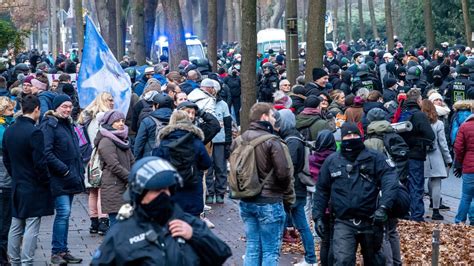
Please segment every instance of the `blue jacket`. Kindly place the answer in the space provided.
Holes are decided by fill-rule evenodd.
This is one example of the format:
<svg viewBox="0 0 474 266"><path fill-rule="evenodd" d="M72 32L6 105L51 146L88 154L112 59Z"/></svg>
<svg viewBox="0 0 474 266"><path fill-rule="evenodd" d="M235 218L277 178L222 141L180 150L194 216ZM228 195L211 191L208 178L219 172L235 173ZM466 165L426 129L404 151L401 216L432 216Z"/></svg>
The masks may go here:
<svg viewBox="0 0 474 266"><path fill-rule="evenodd" d="M147 79L145 75L144 75L141 80L139 80L136 84L135 82L135 86L133 90L138 96L141 96L143 92L147 82Z"/></svg>
<svg viewBox="0 0 474 266"><path fill-rule="evenodd" d="M156 139L156 124L154 120L150 116L155 118L166 125L168 124L172 113L172 110L168 108L161 108L156 110L151 113L141 121L135 140L134 147L134 156L137 160L141 158L146 156L150 156L152 151L155 147Z"/></svg>
<svg viewBox="0 0 474 266"><path fill-rule="evenodd" d="M162 86L167 84L168 82L165 76L164 76L160 74L154 74L153 77L154 78L158 80Z"/></svg>
<svg viewBox="0 0 474 266"><path fill-rule="evenodd" d="M48 111L43 118L40 127L44 134L44 143L46 156L51 179L51 188L53 197L64 195L78 194L85 190L84 183L84 170L77 136L74 131L72 122L68 119L55 117L52 111Z"/></svg>
<svg viewBox="0 0 474 266"><path fill-rule="evenodd" d="M55 96L57 96L57 93L50 91L42 91L37 95L40 102L40 121L41 121L45 113L50 110L53 110L53 101Z"/></svg>
<svg viewBox="0 0 474 266"><path fill-rule="evenodd" d="M183 92L184 92L189 95L193 90L200 87L200 85L194 81L190 80L188 80L183 83L179 85Z"/></svg>

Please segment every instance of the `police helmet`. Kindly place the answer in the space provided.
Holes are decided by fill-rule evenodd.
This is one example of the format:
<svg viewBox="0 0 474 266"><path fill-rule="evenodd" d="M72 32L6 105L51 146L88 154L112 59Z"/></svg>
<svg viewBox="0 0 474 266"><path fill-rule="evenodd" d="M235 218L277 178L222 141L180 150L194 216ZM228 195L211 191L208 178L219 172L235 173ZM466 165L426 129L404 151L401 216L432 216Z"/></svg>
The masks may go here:
<svg viewBox="0 0 474 266"><path fill-rule="evenodd" d="M21 64L16 65L15 70L15 72L28 72L30 70L27 64L23 63L19 63Z"/></svg>
<svg viewBox="0 0 474 266"><path fill-rule="evenodd" d="M368 75L369 73L369 68L367 64L363 63L358 66L357 76L359 77L361 76Z"/></svg>
<svg viewBox="0 0 474 266"><path fill-rule="evenodd" d="M419 79L421 75L421 71L419 67L415 66L410 66L412 67L408 68L406 78L408 80L415 80Z"/></svg>

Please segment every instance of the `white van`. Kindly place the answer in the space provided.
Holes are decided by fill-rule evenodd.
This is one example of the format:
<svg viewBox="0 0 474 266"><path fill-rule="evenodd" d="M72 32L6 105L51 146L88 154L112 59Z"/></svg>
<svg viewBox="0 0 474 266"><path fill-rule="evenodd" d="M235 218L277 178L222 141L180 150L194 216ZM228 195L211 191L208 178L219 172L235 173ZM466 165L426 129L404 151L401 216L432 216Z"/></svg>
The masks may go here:
<svg viewBox="0 0 474 266"><path fill-rule="evenodd" d="M186 42L188 53L189 61L196 59L207 59L206 55L203 48L201 41L196 36L192 36L186 33ZM151 61L159 61L160 56L164 55L169 57L169 46L167 38L165 36L161 36L155 42L151 50Z"/></svg>
<svg viewBox="0 0 474 266"><path fill-rule="evenodd" d="M282 49L282 50L286 50L286 38L285 31L282 29L269 28L269 29L260 30L257 34L257 51L262 53L263 54L269 50L270 49L275 50L273 51L277 52Z"/></svg>
<svg viewBox="0 0 474 266"><path fill-rule="evenodd" d="M332 41L325 41L325 46L326 50L330 50L330 49L334 51L336 51L337 48L334 42ZM306 42L301 42L300 44L299 42L299 47L305 49L306 51Z"/></svg>

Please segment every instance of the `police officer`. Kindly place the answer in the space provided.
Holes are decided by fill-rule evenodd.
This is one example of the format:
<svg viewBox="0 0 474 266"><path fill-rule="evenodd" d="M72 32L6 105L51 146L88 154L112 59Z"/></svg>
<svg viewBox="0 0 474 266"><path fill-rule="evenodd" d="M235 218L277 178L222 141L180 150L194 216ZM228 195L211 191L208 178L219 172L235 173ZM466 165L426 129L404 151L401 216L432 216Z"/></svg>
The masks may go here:
<svg viewBox="0 0 474 266"><path fill-rule="evenodd" d="M166 161L157 157L150 156L140 160L132 167L129 177L129 195L131 205L124 205L119 212L120 221L109 230L103 242L94 255L91 265L222 265L231 254L230 248L221 240L214 235L201 220L183 212L180 207L173 202L170 197L175 186L182 185L182 179L174 168Z"/></svg>
<svg viewBox="0 0 474 266"><path fill-rule="evenodd" d="M365 88L369 90L369 91L376 90L382 92L382 87L380 83L377 78L369 73L369 68L367 64L363 63L358 66L358 69L355 80L353 84L353 94L356 94L359 89L361 88Z"/></svg>
<svg viewBox="0 0 474 266"><path fill-rule="evenodd" d="M268 62L264 63L262 67L263 71L263 76L259 84L258 89L258 101L261 102L268 102L272 103L273 101L273 94L278 88L279 84L279 80L277 72L275 68L272 63Z"/></svg>
<svg viewBox="0 0 474 266"><path fill-rule="evenodd" d="M418 65L414 66L412 66L408 68L406 78L406 87L407 85L409 90L410 89L414 87L419 88L420 88L422 93L425 93L425 90L428 85L428 84L425 80L421 79L422 71L422 67Z"/></svg>
<svg viewBox="0 0 474 266"><path fill-rule="evenodd" d="M467 97L467 93L470 88L474 88L474 83L469 77L469 69L464 66L459 69L459 74L454 81L451 82L448 86L445 102L451 107L455 102L468 99Z"/></svg>
<svg viewBox="0 0 474 266"><path fill-rule="evenodd" d="M333 153L325 160L319 175L313 208L313 214L318 234L323 235L324 231L329 230L325 226L322 219L330 200L335 219L333 241L335 265L355 265L355 256L358 244L360 243L365 265L385 265L385 261L380 249L383 237L383 225L387 220L387 212L392 206L397 194L397 177L393 167L383 154L365 147L357 125L353 123L344 123L341 129L342 142L340 152ZM378 198L381 189L382 195Z"/></svg>

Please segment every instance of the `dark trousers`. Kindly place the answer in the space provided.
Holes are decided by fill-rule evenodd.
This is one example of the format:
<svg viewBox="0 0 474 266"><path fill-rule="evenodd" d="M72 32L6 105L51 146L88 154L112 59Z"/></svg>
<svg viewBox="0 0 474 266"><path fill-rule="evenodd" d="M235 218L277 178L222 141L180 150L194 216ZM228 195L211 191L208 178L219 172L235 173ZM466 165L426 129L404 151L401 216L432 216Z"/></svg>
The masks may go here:
<svg viewBox="0 0 474 266"><path fill-rule="evenodd" d="M408 159L408 188L410 196L410 208L411 220L416 221L424 221L424 204L423 200L424 192L424 162L420 160Z"/></svg>
<svg viewBox="0 0 474 266"><path fill-rule="evenodd" d="M12 209L11 196L11 188L0 188L0 246L0 266L8 263L7 249L8 239L8 235L12 219L11 213Z"/></svg>
<svg viewBox="0 0 474 266"><path fill-rule="evenodd" d="M207 195L212 196L218 195L219 196L224 196L226 190L227 184L227 162L225 158L225 144L219 143L214 143L213 146L212 156L213 162L206 175L206 179Z"/></svg>
<svg viewBox="0 0 474 266"><path fill-rule="evenodd" d="M232 97L231 103L229 106L229 112L232 113L232 106L234 109L235 117L237 125L240 125L240 118L241 100L241 96L236 96L238 97Z"/></svg>
<svg viewBox="0 0 474 266"><path fill-rule="evenodd" d="M323 237L321 238L320 255L321 265L324 266L328 266L333 265L334 261L333 250L333 244L332 246L333 241L334 221L331 217L331 215L329 214L325 214L323 218L324 226L325 224L325 229Z"/></svg>
<svg viewBox="0 0 474 266"><path fill-rule="evenodd" d="M342 220L336 219L334 227L333 247L334 253L334 265L339 266L352 265L356 265L356 253L358 245L361 244L361 252L363 256L364 264L368 266L377 265L385 265L385 260L381 249L383 237L383 227L373 225L372 221L350 220Z"/></svg>

